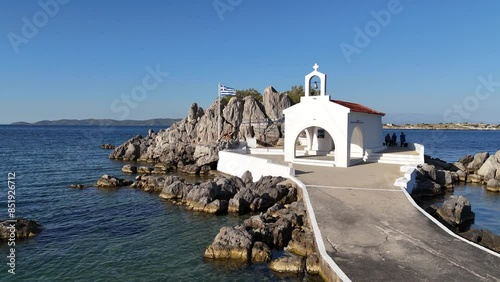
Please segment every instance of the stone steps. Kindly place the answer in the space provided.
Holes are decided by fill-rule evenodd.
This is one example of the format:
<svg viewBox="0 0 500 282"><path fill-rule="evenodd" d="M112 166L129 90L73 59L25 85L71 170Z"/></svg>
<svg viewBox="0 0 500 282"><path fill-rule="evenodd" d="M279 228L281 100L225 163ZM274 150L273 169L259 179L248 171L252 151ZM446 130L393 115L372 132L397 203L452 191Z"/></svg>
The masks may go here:
<svg viewBox="0 0 500 282"><path fill-rule="evenodd" d="M367 162L384 163L389 164L412 165L417 165L421 163L420 158L421 157L417 155L403 154L380 153L371 153L366 160Z"/></svg>

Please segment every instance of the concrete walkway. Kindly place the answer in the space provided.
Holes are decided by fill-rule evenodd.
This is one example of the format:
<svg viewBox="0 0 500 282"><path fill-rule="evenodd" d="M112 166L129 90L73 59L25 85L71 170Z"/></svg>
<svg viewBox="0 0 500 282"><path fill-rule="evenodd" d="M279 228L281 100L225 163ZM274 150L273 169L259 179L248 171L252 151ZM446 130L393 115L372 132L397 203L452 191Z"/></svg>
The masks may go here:
<svg viewBox="0 0 500 282"><path fill-rule="evenodd" d="M393 186L394 180L402 176L397 165L371 163L353 166L349 168L336 168L299 165L294 165L296 176L306 185L318 224L328 253L336 263L352 281L500 281L500 258L468 244L450 235L440 228L414 207L399 188ZM282 164L282 156L260 156Z"/></svg>

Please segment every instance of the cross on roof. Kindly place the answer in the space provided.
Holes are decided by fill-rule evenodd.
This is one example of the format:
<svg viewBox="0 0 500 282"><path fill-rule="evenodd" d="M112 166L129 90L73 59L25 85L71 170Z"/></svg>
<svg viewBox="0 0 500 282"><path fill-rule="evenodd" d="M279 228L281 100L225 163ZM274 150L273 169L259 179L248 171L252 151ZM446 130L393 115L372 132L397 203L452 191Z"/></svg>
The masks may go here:
<svg viewBox="0 0 500 282"><path fill-rule="evenodd" d="M314 71L317 71L319 67L319 66L316 62L315 65L313 67Z"/></svg>

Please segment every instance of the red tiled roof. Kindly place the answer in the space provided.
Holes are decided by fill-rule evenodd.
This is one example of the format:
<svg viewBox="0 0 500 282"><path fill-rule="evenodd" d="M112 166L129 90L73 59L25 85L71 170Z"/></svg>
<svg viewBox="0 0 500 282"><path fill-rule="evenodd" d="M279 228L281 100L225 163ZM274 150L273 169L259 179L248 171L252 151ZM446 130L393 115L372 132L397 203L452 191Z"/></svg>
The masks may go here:
<svg viewBox="0 0 500 282"><path fill-rule="evenodd" d="M385 116L385 113L377 111L363 105L355 103L338 100L331 100L331 102L333 102L345 107L349 108L351 111L356 112Z"/></svg>

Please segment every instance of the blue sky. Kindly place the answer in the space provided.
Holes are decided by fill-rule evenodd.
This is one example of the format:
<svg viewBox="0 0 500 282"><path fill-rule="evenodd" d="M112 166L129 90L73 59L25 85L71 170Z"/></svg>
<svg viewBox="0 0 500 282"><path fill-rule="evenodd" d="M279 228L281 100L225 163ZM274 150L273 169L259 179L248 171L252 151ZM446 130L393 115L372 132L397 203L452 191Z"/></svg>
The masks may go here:
<svg viewBox="0 0 500 282"><path fill-rule="evenodd" d="M0 95L3 107L0 111L0 124L23 120L31 122L46 119L78 118L147 119L151 118L184 117L192 101L206 108L217 97L217 82L239 89L255 88L260 91L272 84L279 92L289 90L291 85L300 85L315 63L329 76L327 92L332 98L361 103L387 113L389 119L396 114L421 114L432 117L437 121L480 121L500 123L500 38L498 34L500 1L368 0L314 0L310 1L270 0L195 0L188 1L69 0L44 0L36 1L10 0L0 2ZM148 68L161 70L160 81L149 77ZM340 46L356 48L357 52L347 56ZM136 92L144 86L144 78L149 86L146 92ZM370 41L354 40L366 36ZM374 13L381 15L378 22Z"/></svg>

